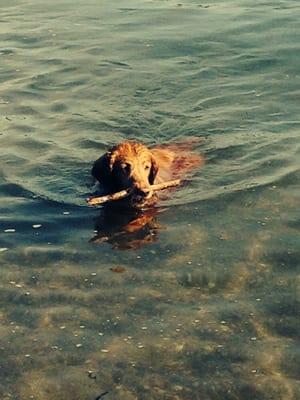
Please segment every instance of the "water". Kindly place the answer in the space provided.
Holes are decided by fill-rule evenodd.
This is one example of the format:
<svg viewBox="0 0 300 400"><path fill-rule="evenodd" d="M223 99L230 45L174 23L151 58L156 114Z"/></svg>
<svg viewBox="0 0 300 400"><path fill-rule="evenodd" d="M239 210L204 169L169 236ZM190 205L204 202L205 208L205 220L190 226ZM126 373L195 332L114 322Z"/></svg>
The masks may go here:
<svg viewBox="0 0 300 400"><path fill-rule="evenodd" d="M0 355L0 399L74 400L93 399L102 394L105 400L196 400L277 399L292 400L300 398L299 299L299 185L300 3L292 0L264 1L251 0L213 1L82 1L2 0L0 4L0 78L1 208L0 259L1 264ZM191 137L201 139L195 149L207 159L204 167L195 173L191 182L162 204L142 233L112 236L108 242L97 241L96 230L106 225L102 210L86 207L85 198L92 192L91 165L109 146L125 139L136 139L150 145L171 142ZM114 232L121 216L109 215L107 228Z"/></svg>

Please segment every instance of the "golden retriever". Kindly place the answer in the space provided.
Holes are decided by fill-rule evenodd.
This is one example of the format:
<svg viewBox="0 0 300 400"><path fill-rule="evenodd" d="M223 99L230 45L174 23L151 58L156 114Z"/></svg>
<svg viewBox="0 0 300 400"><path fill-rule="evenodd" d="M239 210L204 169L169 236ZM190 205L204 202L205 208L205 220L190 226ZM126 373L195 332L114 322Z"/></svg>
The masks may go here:
<svg viewBox="0 0 300 400"><path fill-rule="evenodd" d="M151 148L151 149L140 143L133 141L127 141L114 146L97 160L95 162L92 169L92 174L100 183L105 194L117 192L129 188L133 189L131 196L126 199L126 203L133 207L140 208L154 203L156 197L150 187L155 183L160 183L171 179L182 178L190 171L204 162L201 156L191 152L194 143L188 143L173 144Z"/></svg>

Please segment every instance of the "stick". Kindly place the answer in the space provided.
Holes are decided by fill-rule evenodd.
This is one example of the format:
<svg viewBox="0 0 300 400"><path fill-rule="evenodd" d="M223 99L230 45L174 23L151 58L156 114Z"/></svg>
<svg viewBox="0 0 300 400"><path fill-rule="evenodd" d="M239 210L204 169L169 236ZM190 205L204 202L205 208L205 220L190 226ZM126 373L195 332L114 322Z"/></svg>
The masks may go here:
<svg viewBox="0 0 300 400"><path fill-rule="evenodd" d="M99 197L88 198L86 202L90 205L98 205L109 201L113 201L122 199L130 195L134 189L130 188L118 192ZM162 183L151 185L150 188L152 191L156 191L163 190L167 188L177 186L181 183L180 179L176 179L176 180L167 181Z"/></svg>

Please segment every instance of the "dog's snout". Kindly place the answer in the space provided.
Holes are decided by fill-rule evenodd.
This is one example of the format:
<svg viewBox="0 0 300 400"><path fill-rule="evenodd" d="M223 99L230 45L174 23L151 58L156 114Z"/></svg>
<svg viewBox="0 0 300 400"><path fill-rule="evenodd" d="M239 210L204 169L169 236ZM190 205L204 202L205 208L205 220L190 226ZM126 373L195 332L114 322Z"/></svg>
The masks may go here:
<svg viewBox="0 0 300 400"><path fill-rule="evenodd" d="M152 191L150 188L151 187L145 187L141 185L137 184L135 185L134 186L134 196L136 199L145 200L146 200L152 197L153 192Z"/></svg>
<svg viewBox="0 0 300 400"><path fill-rule="evenodd" d="M150 193L151 192L150 188L144 187L140 187L136 186L135 189L135 193L140 196L145 197L147 197Z"/></svg>

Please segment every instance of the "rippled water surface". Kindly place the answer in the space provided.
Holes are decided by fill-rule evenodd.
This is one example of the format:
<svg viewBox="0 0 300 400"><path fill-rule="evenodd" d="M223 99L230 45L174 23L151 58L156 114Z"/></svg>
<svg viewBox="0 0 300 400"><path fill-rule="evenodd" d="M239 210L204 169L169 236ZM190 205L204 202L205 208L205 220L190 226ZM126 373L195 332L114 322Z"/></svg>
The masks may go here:
<svg viewBox="0 0 300 400"><path fill-rule="evenodd" d="M96 400L237 400L300 399L300 358L299 195L300 5L298 0L219 0L213 1L179 0L76 0L1 0L0 5L0 200L1 219L0 230L0 397L4 400ZM118 227L129 215L86 207L85 198L93 191L90 170L93 162L111 145L126 139L135 139L151 145L187 140L199 138L195 151L205 157L205 165L194 173L191 181L162 203L140 232L123 233ZM98 238L101 229L109 235Z"/></svg>

